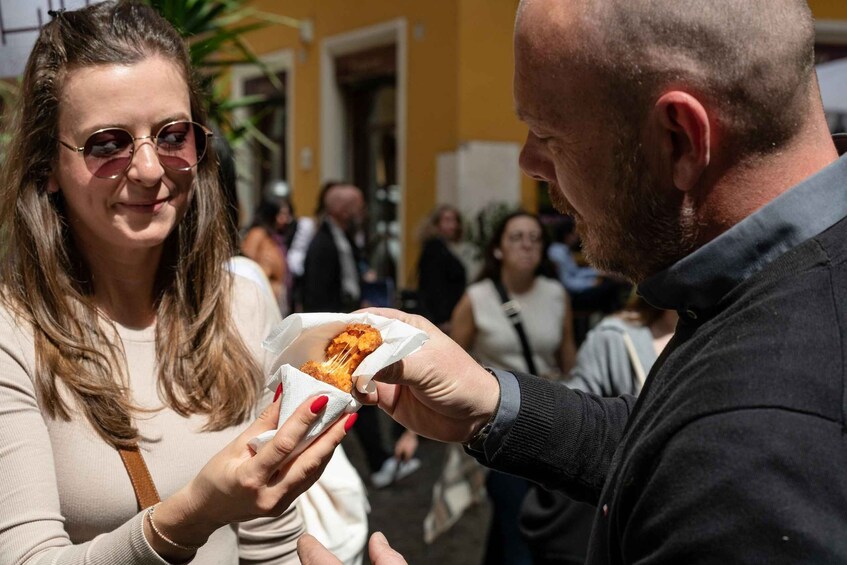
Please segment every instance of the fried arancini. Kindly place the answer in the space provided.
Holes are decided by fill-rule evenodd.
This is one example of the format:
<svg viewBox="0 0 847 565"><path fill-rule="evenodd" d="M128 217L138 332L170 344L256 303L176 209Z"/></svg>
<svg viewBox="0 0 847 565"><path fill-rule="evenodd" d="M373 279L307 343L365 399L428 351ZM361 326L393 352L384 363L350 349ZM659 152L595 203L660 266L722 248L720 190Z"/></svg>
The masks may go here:
<svg viewBox="0 0 847 565"><path fill-rule="evenodd" d="M352 392L352 374L347 372L343 369L337 370L331 372L326 370L324 366L327 362L308 361L299 369L303 372L318 380L326 383L348 393Z"/></svg>
<svg viewBox="0 0 847 565"><path fill-rule="evenodd" d="M340 333L331 339L325 350L326 360L322 362L308 361L299 370L317 379L349 393L352 391L352 374L366 356L378 348L383 342L380 332L375 328L367 324L351 323Z"/></svg>

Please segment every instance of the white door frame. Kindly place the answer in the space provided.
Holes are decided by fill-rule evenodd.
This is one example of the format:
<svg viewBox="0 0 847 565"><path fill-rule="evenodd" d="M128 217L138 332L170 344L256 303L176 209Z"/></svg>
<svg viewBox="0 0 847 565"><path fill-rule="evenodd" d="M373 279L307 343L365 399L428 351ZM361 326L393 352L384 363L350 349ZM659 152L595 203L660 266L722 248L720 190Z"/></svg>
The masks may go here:
<svg viewBox="0 0 847 565"><path fill-rule="evenodd" d="M267 71L274 74L284 71L286 75L285 87L286 119L285 141L286 145L286 165L288 173L288 182L290 193L294 192L294 172L295 168L294 151L294 122L293 118L295 105L294 70L294 51L289 48L259 56L266 67ZM263 76L266 72L252 64L242 66L234 66L231 73L232 84L231 99L237 99L244 96L245 84L249 80ZM242 217L250 218L264 187L251 186L240 174L237 184L237 192L240 204ZM255 159L254 154L246 144L242 144L234 149L237 163L246 170L254 170ZM233 111L236 123L247 119L247 110L242 107Z"/></svg>
<svg viewBox="0 0 847 565"><path fill-rule="evenodd" d="M407 23L404 17L328 37L321 42L320 97L320 161L321 181L346 179L347 175L345 159L345 113L341 91L336 81L336 61L338 57L381 46L395 44L397 72L396 78L397 176L400 198L400 203L397 209L397 217L400 224L400 242L401 250L405 249L405 243L406 175L407 57ZM404 284L405 274L403 255L401 251L397 267L398 289Z"/></svg>

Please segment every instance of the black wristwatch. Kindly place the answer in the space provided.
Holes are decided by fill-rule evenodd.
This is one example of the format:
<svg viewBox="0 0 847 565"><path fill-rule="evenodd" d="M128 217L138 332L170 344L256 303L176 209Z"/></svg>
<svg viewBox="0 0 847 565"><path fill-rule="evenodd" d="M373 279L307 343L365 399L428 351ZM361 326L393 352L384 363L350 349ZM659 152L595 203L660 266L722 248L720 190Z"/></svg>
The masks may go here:
<svg viewBox="0 0 847 565"><path fill-rule="evenodd" d="M489 434L493 427L496 411L495 413L489 421L477 432L474 435L470 440L462 444L465 449L474 452L484 454L484 444Z"/></svg>
<svg viewBox="0 0 847 565"><path fill-rule="evenodd" d="M498 400L498 404L488 421L466 442L462 443L465 450L475 453L484 454L484 444L493 427L499 408L499 398ZM497 378L493 370L486 368L486 370L496 378Z"/></svg>

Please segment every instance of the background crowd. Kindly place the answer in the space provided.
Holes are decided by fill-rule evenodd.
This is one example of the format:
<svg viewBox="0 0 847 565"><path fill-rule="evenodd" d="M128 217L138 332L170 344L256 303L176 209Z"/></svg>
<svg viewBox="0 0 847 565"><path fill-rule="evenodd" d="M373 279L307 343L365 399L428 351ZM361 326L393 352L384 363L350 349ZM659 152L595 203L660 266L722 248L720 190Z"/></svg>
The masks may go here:
<svg viewBox="0 0 847 565"><path fill-rule="evenodd" d="M416 289L392 296L382 296L377 304L362 297L362 285L373 278L367 259L368 237L363 220L367 214L360 189L344 182L328 182L323 186L313 216L294 216L289 199L266 195L255 210L250 224L240 232L240 254L258 263L269 281L286 281L277 295L280 312L350 312L365 306L393 306L420 313L444 331L485 366L527 372L601 395L637 394L654 360L672 335L676 313L655 310L635 294L631 285L616 277L605 275L585 263L572 219L561 215L539 216L516 208L489 219L484 248L478 248L464 238L467 223L460 211L449 204L436 205L420 230ZM446 481L457 481L453 475L460 468L461 483L488 498L489 515L479 519L488 520L485 547L478 559L485 563L579 563L583 560L594 509L505 473L486 472L452 445L429 465L445 465L435 485L432 508L453 506L449 520L430 512L427 539L431 541L461 519L471 500L454 507ZM354 451L363 455L358 466L371 490L387 488L413 474L422 464L416 455L419 439L367 405L360 410Z"/></svg>
<svg viewBox="0 0 847 565"><path fill-rule="evenodd" d="M644 551L651 540L618 540L606 524L649 529L651 519L618 518L621 502L650 471L592 476L622 463L613 453L645 417L661 422L678 404L646 412L637 409L661 396L650 385L681 375L714 363L719 371L687 386L715 386L686 407L742 419L706 429L716 453L756 454L755 440L773 437L761 418L749 418L750 436L721 432L741 429L774 375L793 377L774 361L781 337L771 335L774 312L796 316L797 334L825 318L829 302L801 314L805 285L837 293L841 264L817 253L843 254L843 208L834 196L845 175L821 117L802 108L820 109L808 60L800 66L809 90L784 125L784 149L802 165L765 194L731 175L705 175L710 158L748 146L750 161L717 160L733 173L785 171L761 157L779 146L712 142L706 109L688 92L671 92L646 120L671 149L642 162L644 147L614 163L613 175L596 186L634 185L631 201L585 189L584 170L602 169L592 154L580 167L532 127L537 90L521 82L551 76L534 66L549 43L534 32L553 25L548 13L529 2L516 42L524 54L516 90L531 128L520 164L534 179L557 183L560 170L572 167L573 185L550 188L554 199L566 193L596 218L578 223L563 215L540 215L505 203L499 215L468 219L452 204L436 204L420 231L415 282L397 290L383 235L373 233L365 192L350 178L324 182L311 213L298 213L289 196L267 189L251 211L239 206L233 151L209 121L185 43L176 28L146 3L110 0L77 11L52 11L27 62L2 174L0 299L0 474L9 484L0 513L0 557L24 563L115 562L209 562L294 563L311 533L343 563L362 563L371 515L387 521L421 500L402 498L408 484L424 485L428 510L414 532L429 543L469 518L479 535L477 561L488 564L581 563L607 541ZM400 308L427 318L404 318L433 337L392 383L394 366L379 375L380 405L413 429L454 443L433 452L429 443L370 404L333 425L302 452L292 453L327 404L326 395L312 397L278 428L279 398L287 392L262 389L273 360L259 345L274 325L293 313L349 313L370 305ZM823 331L817 345L795 337L782 363L827 363L844 331ZM675 520L674 540L655 545L677 557L693 542L709 543L707 529ZM793 380L775 386L773 413L781 425L798 414ZM755 300L776 300L753 317L746 302L714 288L750 279ZM748 492L742 472L703 476L687 456L665 484L677 488L676 471L695 467L699 477ZM646 175L655 160L677 163L662 201ZM559 481L591 503L612 483L616 520L603 521L609 506L583 504L561 493ZM526 462L535 483L512 474L525 446L535 441L555 448ZM711 355L699 316L726 324L718 362ZM438 358L428 381L425 355L458 358L462 375L479 385L460 386ZM581 237L594 261L628 274L663 310L652 307L627 281L586 264ZM833 383L828 364L809 372L809 399ZM771 448L775 462L792 465L800 440ZM708 196L691 215L670 216L689 193ZM788 36L809 34L795 23L808 11L792 3L797 16L780 20ZM796 505L815 518L828 516L800 492ZM270 445L252 449L247 439L274 429ZM718 38L738 36L720 17L711 32ZM816 438L822 424L815 419L793 430ZM573 449L581 432L603 449ZM768 491L746 502L773 510ZM578 415L577 432L555 435ZM452 417L450 396L469 412ZM708 404L726 392L728 410ZM732 207L736 183L746 209ZM677 496L659 497L657 505L686 502ZM791 468L814 472L829 468L801 463ZM684 307L676 300L691 290L696 300ZM467 238L469 225L479 227L479 238ZM436 398L444 382L454 389ZM761 59L779 65L769 50ZM737 449L726 438L748 441ZM646 16L664 22L662 10ZM688 439L700 450L700 434ZM473 506L485 499L483 516Z"/></svg>

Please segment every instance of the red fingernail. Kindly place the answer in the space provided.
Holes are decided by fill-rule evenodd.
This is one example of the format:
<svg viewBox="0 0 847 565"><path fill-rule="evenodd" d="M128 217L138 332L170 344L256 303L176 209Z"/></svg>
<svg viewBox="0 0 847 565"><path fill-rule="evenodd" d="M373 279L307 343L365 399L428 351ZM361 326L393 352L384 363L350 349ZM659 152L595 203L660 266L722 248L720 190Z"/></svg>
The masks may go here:
<svg viewBox="0 0 847 565"><path fill-rule="evenodd" d="M280 383L277 388L274 395L273 402L276 402L279 398L282 392L282 383Z"/></svg>
<svg viewBox="0 0 847 565"><path fill-rule="evenodd" d="M344 425L345 433L349 431L355 423L358 417L358 413L354 413L349 416L348 417Z"/></svg>
<svg viewBox="0 0 847 565"><path fill-rule="evenodd" d="M311 405L310 409L315 415L324 408L328 402L329 398L325 394L315 399Z"/></svg>

